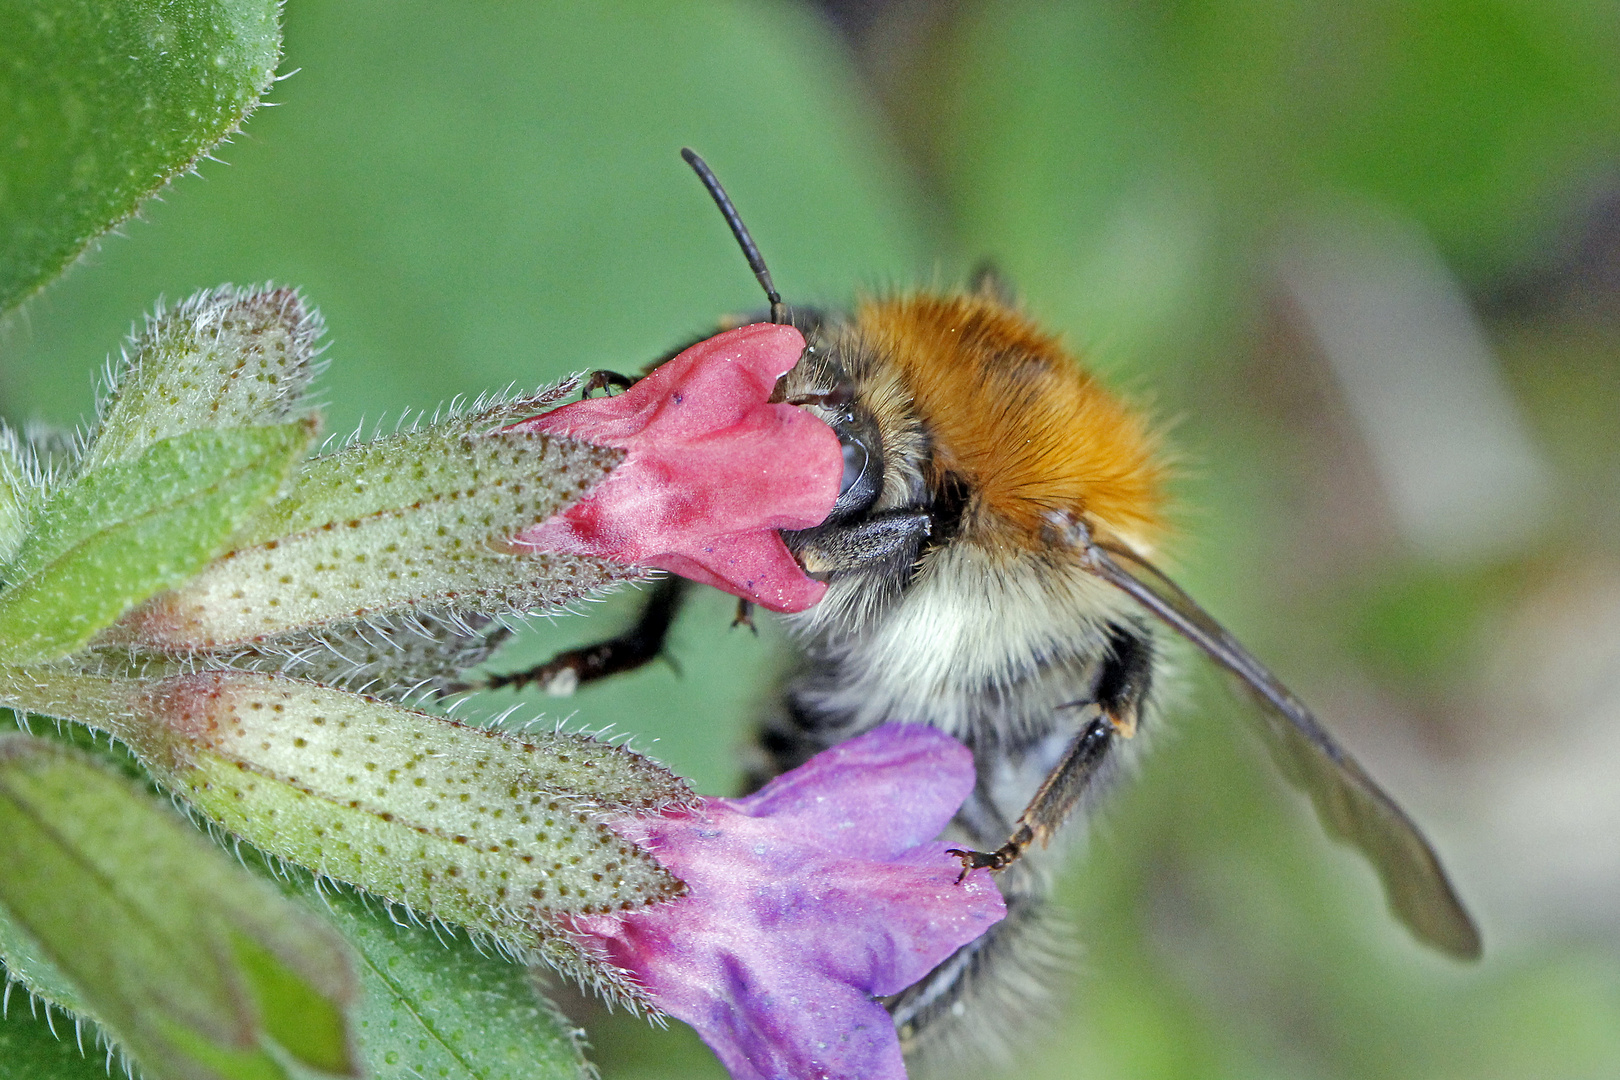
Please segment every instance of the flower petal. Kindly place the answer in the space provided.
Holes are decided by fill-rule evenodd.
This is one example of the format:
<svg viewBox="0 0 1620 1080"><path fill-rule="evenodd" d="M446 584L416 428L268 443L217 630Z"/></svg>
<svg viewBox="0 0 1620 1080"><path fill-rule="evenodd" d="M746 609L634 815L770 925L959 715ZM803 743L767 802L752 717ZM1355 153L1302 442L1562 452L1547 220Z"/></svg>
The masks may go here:
<svg viewBox="0 0 1620 1080"><path fill-rule="evenodd" d="M693 345L619 395L581 401L514 425L512 429L549 432L630 451L628 456L587 498L513 540L517 546L585 554L660 568L718 587L777 611L801 611L821 599L826 586L809 578L787 550L778 530L810 527L823 522L837 497L843 465L838 438L828 426L796 406L768 402L778 378L796 364L805 347L802 335L790 326L755 323Z"/></svg>
<svg viewBox="0 0 1620 1080"><path fill-rule="evenodd" d="M689 888L681 899L632 912L576 920L576 928L612 961L633 974L660 1008L694 1026L736 1078L825 1077L904 1078L904 1066L891 1018L875 999L906 988L1006 914L1002 896L987 872L980 870L959 883L960 864L935 837L975 783L971 754L951 737L925 726L891 724L839 745L742 800L707 799L701 810L616 822L616 831L647 849Z"/></svg>

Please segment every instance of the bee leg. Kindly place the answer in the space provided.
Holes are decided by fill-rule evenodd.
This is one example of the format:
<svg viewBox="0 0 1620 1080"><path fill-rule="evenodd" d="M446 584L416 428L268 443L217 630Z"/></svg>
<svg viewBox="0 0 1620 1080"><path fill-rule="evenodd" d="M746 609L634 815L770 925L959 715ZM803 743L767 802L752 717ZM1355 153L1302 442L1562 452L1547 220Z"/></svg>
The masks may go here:
<svg viewBox="0 0 1620 1080"><path fill-rule="evenodd" d="M1073 943L1077 938L1061 913L1046 901L1052 884L1049 867L1024 859L995 878L1006 905L1006 917L952 955L914 985L883 1002L893 1016L912 1075L933 1075L958 1062L965 1047L1014 1049L1018 1031L1032 1031L1055 1019L1056 996L1030 992L1034 986L1059 987L1065 983L1079 957ZM956 834L971 838L1008 836L1012 825L982 785L969 796L952 824Z"/></svg>
<svg viewBox="0 0 1620 1080"><path fill-rule="evenodd" d="M488 676L479 684L465 684L451 689L494 689L507 686L521 687L533 683L556 696L568 696L581 684L635 669L662 655L665 639L685 593L686 579L670 576L658 582L651 591L636 623L625 633L614 638L560 653L540 665L520 672Z"/></svg>
<svg viewBox="0 0 1620 1080"><path fill-rule="evenodd" d="M983 868L998 872L1015 862L1034 841L1047 842L1053 831L1065 821L1105 764L1117 737L1130 738L1135 734L1143 703L1150 688L1153 656L1151 639L1143 629L1114 626L1110 634L1109 655L1103 664L1096 690L1096 700L1084 706L1096 713L1071 743L1054 769L1049 773L1017 821L1007 842L992 853L953 849L950 853L962 860L963 868L959 881L974 869Z"/></svg>
<svg viewBox="0 0 1620 1080"><path fill-rule="evenodd" d="M597 370L592 372L581 387L581 399L589 399L597 390L607 390L611 396L612 388L616 387L622 391L634 385L637 379L609 370Z"/></svg>
<svg viewBox="0 0 1620 1080"><path fill-rule="evenodd" d="M1036 839L1044 841L1068 815L1105 759L1118 731L1111 719L1105 713L1092 720L1071 743L1062 760L1047 777L1014 826L1012 835L1005 844L991 853L952 849L949 853L961 859L963 867L959 882L973 869L986 868L993 872L1002 870L1015 862Z"/></svg>
<svg viewBox="0 0 1620 1080"><path fill-rule="evenodd" d="M886 561L911 563L932 529L932 516L925 511L898 509L869 515L858 523L825 525L786 535L790 548L808 573L813 575L870 566Z"/></svg>

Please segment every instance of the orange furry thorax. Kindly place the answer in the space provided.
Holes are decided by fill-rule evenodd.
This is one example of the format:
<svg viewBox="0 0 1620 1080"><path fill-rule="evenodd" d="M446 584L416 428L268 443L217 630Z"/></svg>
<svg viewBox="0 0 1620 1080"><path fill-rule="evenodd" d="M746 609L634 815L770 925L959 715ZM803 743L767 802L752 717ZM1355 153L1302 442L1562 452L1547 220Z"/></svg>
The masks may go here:
<svg viewBox="0 0 1620 1080"><path fill-rule="evenodd" d="M894 361L913 396L913 408L934 437L930 483L943 484L951 473L962 478L969 496L962 523L964 539L1041 547L1052 511L1085 516L1106 532L1149 545L1162 527L1164 469L1148 425L1086 373L1056 339L998 300L979 294L946 296L916 295L863 301L857 308L856 327L864 342Z"/></svg>

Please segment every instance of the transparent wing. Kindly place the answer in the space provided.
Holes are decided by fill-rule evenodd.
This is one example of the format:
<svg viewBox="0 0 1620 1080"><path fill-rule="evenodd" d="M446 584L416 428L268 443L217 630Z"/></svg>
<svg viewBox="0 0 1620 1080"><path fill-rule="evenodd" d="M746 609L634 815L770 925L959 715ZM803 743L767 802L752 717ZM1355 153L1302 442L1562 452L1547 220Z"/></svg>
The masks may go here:
<svg viewBox="0 0 1620 1080"><path fill-rule="evenodd" d="M1362 851L1382 879L1392 911L1420 939L1459 958L1477 958L1481 952L1481 937L1430 845L1403 811L1325 731L1304 704L1176 584L1136 553L1113 542L1091 541L1085 545L1088 570L1122 590L1240 679L1260 704L1258 728L1287 779L1309 796L1327 832Z"/></svg>

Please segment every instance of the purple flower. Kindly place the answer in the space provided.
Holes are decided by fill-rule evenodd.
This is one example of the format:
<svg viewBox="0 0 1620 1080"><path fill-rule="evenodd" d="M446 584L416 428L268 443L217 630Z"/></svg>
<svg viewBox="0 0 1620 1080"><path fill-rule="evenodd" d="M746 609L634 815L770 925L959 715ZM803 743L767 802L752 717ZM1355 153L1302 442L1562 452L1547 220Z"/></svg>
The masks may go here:
<svg viewBox="0 0 1620 1080"><path fill-rule="evenodd" d="M892 723L838 745L744 799L706 799L701 809L615 823L619 832L646 848L689 887L681 899L628 913L579 919L577 928L605 957L634 975L660 1009L692 1025L737 1080L850 1077L904 1080L904 1066L891 1017L874 998L900 992L1005 915L1004 900L987 872L975 871L958 885L961 864L936 837L974 786L972 756L958 741L930 727Z"/></svg>

